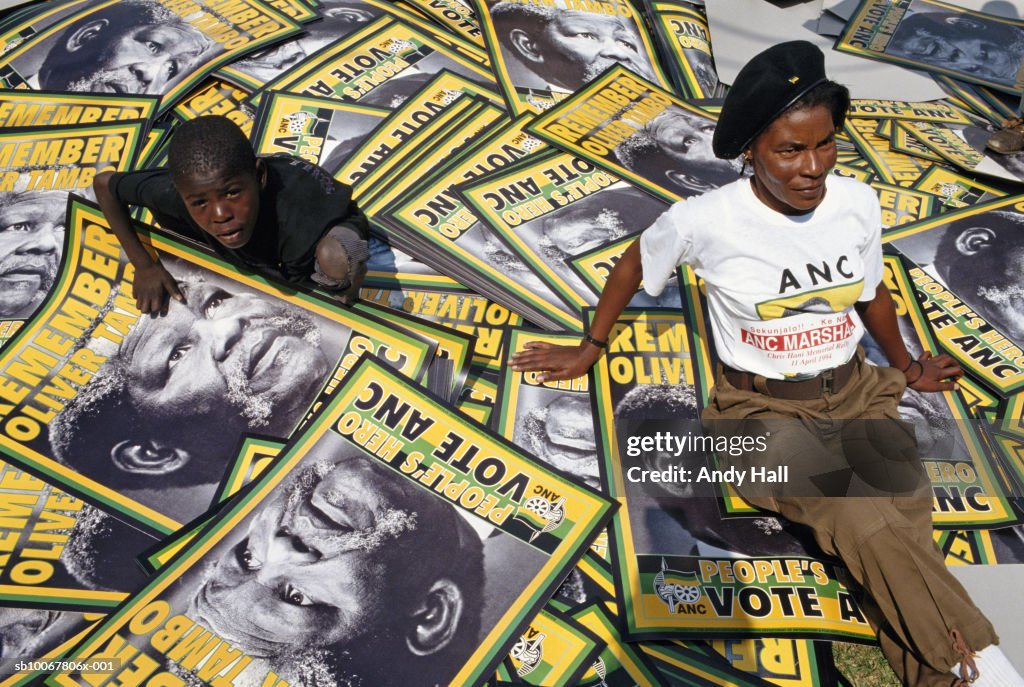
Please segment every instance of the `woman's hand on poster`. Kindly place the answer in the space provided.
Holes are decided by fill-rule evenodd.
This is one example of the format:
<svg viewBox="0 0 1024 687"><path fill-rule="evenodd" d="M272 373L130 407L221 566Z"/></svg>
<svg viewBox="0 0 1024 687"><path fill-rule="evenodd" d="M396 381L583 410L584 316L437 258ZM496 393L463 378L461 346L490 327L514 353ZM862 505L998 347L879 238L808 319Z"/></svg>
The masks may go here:
<svg viewBox="0 0 1024 687"><path fill-rule="evenodd" d="M578 346L566 346L556 345L545 342L528 342L523 350L516 353L511 357L511 368L518 372L539 371L538 380L542 382L572 379L583 376L593 365L601 355L601 348L582 340Z"/></svg>
<svg viewBox="0 0 1024 687"><path fill-rule="evenodd" d="M924 352L909 364L904 373L909 387L919 391L927 392L953 390L957 388L957 380L963 375L963 371L958 362L946 353L933 357L930 352Z"/></svg>

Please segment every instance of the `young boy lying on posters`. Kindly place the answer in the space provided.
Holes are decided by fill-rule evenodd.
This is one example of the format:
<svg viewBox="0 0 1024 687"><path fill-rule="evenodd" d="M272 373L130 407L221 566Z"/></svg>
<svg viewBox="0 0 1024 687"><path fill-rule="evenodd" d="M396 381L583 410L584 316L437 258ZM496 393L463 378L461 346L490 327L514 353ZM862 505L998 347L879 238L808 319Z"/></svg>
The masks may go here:
<svg viewBox="0 0 1024 687"><path fill-rule="evenodd" d="M347 305L354 301L366 271L368 223L351 196L351 188L333 179L326 171L297 157L285 156L256 157L243 132L229 119L219 116L203 116L180 125L169 144L168 168L122 173L102 173L95 178L94 187L99 204L136 271L134 285L136 304L143 313L166 313L168 295L180 301L184 298L173 277L147 253L131 225L127 205L140 205L150 209L160 226L207 244L227 260L285 281L322 286Z"/></svg>

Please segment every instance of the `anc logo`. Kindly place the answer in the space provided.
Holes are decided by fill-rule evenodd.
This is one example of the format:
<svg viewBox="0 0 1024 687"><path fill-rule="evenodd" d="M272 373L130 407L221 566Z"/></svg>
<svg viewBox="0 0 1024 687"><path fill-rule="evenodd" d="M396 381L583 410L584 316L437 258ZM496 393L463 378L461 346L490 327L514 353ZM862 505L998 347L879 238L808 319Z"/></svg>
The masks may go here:
<svg viewBox="0 0 1024 687"><path fill-rule="evenodd" d="M29 38L35 35L37 31L31 27L26 27L19 32L17 36L13 37L9 42L5 44L0 52L0 55L5 54L13 50Z"/></svg>
<svg viewBox="0 0 1024 687"><path fill-rule="evenodd" d="M803 291L797 294L773 299L756 304L757 313L761 320L771 320L805 312L824 313L837 313L845 310L856 302L863 290L863 279L847 284L827 287L813 291ZM784 283L790 288L799 288L799 284L788 269L784 271Z"/></svg>
<svg viewBox="0 0 1024 687"><path fill-rule="evenodd" d="M0 50L0 54L5 54L11 51L17 47L23 42L24 42L24 38L17 37L5 44L2 50Z"/></svg>
<svg viewBox="0 0 1024 687"><path fill-rule="evenodd" d="M602 658L599 656L596 661L592 664L591 669L597 676L599 679L598 687L608 687L605 681L607 674L607 668Z"/></svg>
<svg viewBox="0 0 1024 687"><path fill-rule="evenodd" d="M529 542L533 542L540 535L553 531L565 518L564 505L565 498L560 498L557 502L553 503L540 496L535 496L526 500L513 517L534 530L530 537Z"/></svg>
<svg viewBox="0 0 1024 687"><path fill-rule="evenodd" d="M452 89L444 89L443 94L444 94L441 103L442 105L447 106L454 102L463 95L463 92L458 90Z"/></svg>
<svg viewBox="0 0 1024 687"><path fill-rule="evenodd" d="M310 112L303 110L299 110L283 117L288 123L288 128L289 132L296 135L300 135L304 133L312 133L312 130L316 123L325 120Z"/></svg>
<svg viewBox="0 0 1024 687"><path fill-rule="evenodd" d="M702 596L702 589L694 572L681 572L668 569L666 562L662 558L661 569L654 577L653 586L655 594L667 604L669 612L675 614L680 605L689 605L698 602Z"/></svg>
<svg viewBox="0 0 1024 687"><path fill-rule="evenodd" d="M939 185L938 192L943 199L939 202L944 206L958 208L963 207L967 204L961 200L967 194L967 189L955 182L944 182Z"/></svg>
<svg viewBox="0 0 1024 687"><path fill-rule="evenodd" d="M413 51L416 49L416 45L410 41L405 39L391 39L387 47L388 52L394 55L404 52Z"/></svg>
<svg viewBox="0 0 1024 687"><path fill-rule="evenodd" d="M543 641L546 637L544 633L540 633L531 639L529 639L525 636L521 636L517 641L510 652L510 656L520 664L516 671L519 677L524 677L536 669L541 662L543 657L543 649L542 645Z"/></svg>
<svg viewBox="0 0 1024 687"><path fill-rule="evenodd" d="M532 151L543 144L539 139L531 137L527 137L521 144L522 149L528 152Z"/></svg>

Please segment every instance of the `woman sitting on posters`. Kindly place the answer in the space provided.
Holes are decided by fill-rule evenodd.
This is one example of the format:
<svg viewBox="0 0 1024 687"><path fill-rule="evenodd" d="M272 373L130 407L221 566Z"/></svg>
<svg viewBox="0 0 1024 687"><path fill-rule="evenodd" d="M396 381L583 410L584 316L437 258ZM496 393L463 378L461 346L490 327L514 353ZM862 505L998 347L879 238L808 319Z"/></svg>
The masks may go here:
<svg viewBox="0 0 1024 687"><path fill-rule="evenodd" d="M515 370L543 370L542 380L577 378L598 360L617 318L642 281L648 293L658 294L679 263L688 263L705 282L713 336L722 363L702 419L713 434L770 436L766 450L755 450L722 467L789 467L788 483L734 485L749 502L811 528L822 550L841 559L866 594L861 607L872 621L887 659L905 685L964 685L982 675L976 685L1022 685L1021 679L998 648L994 629L947 569L932 539L931 499L913 438L899 422L897 404L906 386L925 392L952 389L962 371L948 355L910 357L900 336L893 303L883 281L880 209L873 190L862 183L829 174L836 162L835 132L842 127L849 101L848 90L825 77L823 53L810 43L798 41L779 44L756 56L741 70L727 96L712 144L719 158L743 157L754 175L670 207L620 258L604 289L590 330L578 347L559 347L536 343L512 358ZM858 343L866 327L893 367L868 366Z"/></svg>

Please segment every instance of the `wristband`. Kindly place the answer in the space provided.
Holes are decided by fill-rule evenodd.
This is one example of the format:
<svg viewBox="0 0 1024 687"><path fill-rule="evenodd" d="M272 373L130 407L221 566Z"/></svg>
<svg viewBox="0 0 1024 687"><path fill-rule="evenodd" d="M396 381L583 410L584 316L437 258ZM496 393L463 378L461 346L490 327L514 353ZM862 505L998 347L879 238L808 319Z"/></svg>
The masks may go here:
<svg viewBox="0 0 1024 687"><path fill-rule="evenodd" d="M912 360L908 365L902 372L906 375L906 372L910 370L911 366L916 363L919 366L920 370L919 374L912 380L907 380L907 385L909 386L917 382L923 377L924 373L924 369L923 365L920 361L916 360Z"/></svg>
<svg viewBox="0 0 1024 687"><path fill-rule="evenodd" d="M603 341L593 338L589 333L585 333L583 338L587 342L601 349L606 349L608 345L608 341Z"/></svg>

